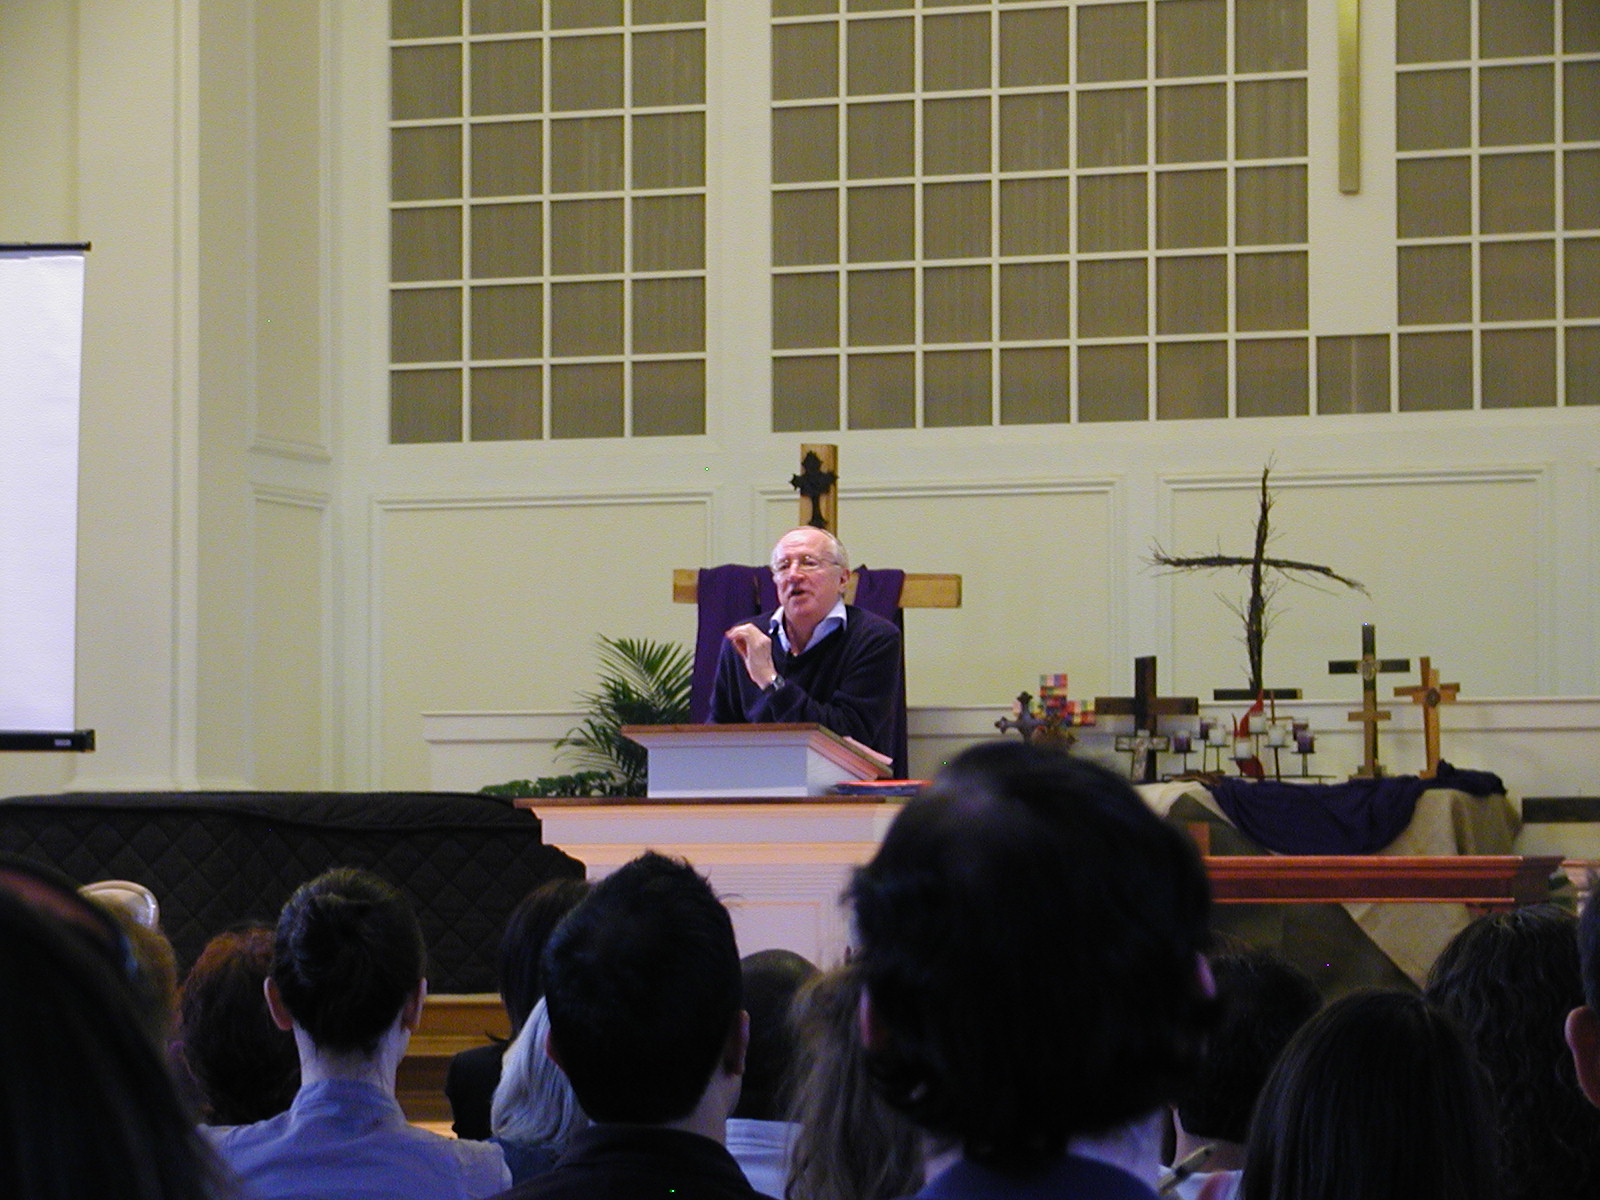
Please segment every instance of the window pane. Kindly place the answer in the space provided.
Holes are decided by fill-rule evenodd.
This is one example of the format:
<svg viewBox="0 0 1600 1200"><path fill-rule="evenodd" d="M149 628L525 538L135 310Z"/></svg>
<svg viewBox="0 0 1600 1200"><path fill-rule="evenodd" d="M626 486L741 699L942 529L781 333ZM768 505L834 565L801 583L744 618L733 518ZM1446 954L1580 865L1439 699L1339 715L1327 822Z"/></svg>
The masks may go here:
<svg viewBox="0 0 1600 1200"><path fill-rule="evenodd" d="M453 361L461 358L462 295L459 288L424 288L392 291L391 296L390 335L390 361L396 363Z"/></svg>
<svg viewBox="0 0 1600 1200"><path fill-rule="evenodd" d="M1066 423L1070 418L1071 372L1069 350L1064 347L1002 349L1000 357L1000 420L1002 424Z"/></svg>
<svg viewBox="0 0 1600 1200"><path fill-rule="evenodd" d="M1084 346L1078 352L1078 416L1082 422L1133 420L1142 421L1148 418L1148 362L1145 345Z"/></svg>
<svg viewBox="0 0 1600 1200"><path fill-rule="evenodd" d="M471 392L471 441L526 440L542 437L542 410L543 388L541 369L537 366L477 367L470 372Z"/></svg>
<svg viewBox="0 0 1600 1200"><path fill-rule="evenodd" d="M1555 329L1536 329L1488 330L1481 335L1483 408L1552 407L1556 401L1556 336Z"/></svg>
<svg viewBox="0 0 1600 1200"><path fill-rule="evenodd" d="M914 46L914 22L908 18L848 21L846 35L846 78L849 96L859 96L911 92L914 86L915 59Z"/></svg>
<svg viewBox="0 0 1600 1200"><path fill-rule="evenodd" d="M836 263L839 259L839 238L838 193L835 189L779 192L773 195L773 258L775 266L791 266Z"/></svg>
<svg viewBox="0 0 1600 1200"><path fill-rule="evenodd" d="M555 364L550 370L551 436L557 438L621 437L623 433L623 369L620 363Z"/></svg>
<svg viewBox="0 0 1600 1200"><path fill-rule="evenodd" d="M542 292L538 284L522 284L471 288L472 356L476 359L535 358L540 356L542 347Z"/></svg>
<svg viewBox="0 0 1600 1200"><path fill-rule="evenodd" d="M1219 75L1225 73L1227 61L1227 13L1223 0L1163 0L1155 6L1156 27L1156 73L1158 78Z"/></svg>
<svg viewBox="0 0 1600 1200"><path fill-rule="evenodd" d="M702 359L686 361L642 362L634 364L632 373L633 393L632 399L633 413L632 431L635 436L680 436L699 435L705 433L705 365Z"/></svg>
<svg viewBox="0 0 1600 1200"><path fill-rule="evenodd" d="M1000 269L1000 337L1008 341L1020 341L1064 338L1069 335L1070 269L1067 263L1004 264Z"/></svg>
<svg viewBox="0 0 1600 1200"><path fill-rule="evenodd" d="M853 346L905 345L915 342L915 309L914 273L909 270L850 271L847 279L848 297L848 341Z"/></svg>
<svg viewBox="0 0 1600 1200"><path fill-rule="evenodd" d="M1157 200L1157 247L1163 249L1220 246L1227 244L1227 173L1221 170L1162 172L1156 176Z"/></svg>
<svg viewBox="0 0 1600 1200"><path fill-rule="evenodd" d="M985 426L991 424L991 356L988 350L931 351L924 356L924 404L923 423L925 427Z"/></svg>
<svg viewBox="0 0 1600 1200"><path fill-rule="evenodd" d="M621 354L623 347L623 286L620 282L569 283L553 284L550 289L551 317L551 355L558 357Z"/></svg>
<svg viewBox="0 0 1600 1200"><path fill-rule="evenodd" d="M774 26L772 32L772 86L774 100L812 99L838 95L838 26L834 22Z"/></svg>
<svg viewBox="0 0 1600 1200"><path fill-rule="evenodd" d="M566 111L620 108L623 100L623 39L619 34L553 38L549 44L550 66L550 106L553 111Z"/></svg>
<svg viewBox="0 0 1600 1200"><path fill-rule="evenodd" d="M390 276L393 281L409 282L459 279L461 275L462 220L460 207L451 207L395 210L391 214L391 232L390 241L391 261Z"/></svg>
<svg viewBox="0 0 1600 1200"><path fill-rule="evenodd" d="M1070 248L1070 180L1066 178L1003 180L1000 185L1000 227L1001 255L1019 255L1066 254Z"/></svg>
<svg viewBox="0 0 1600 1200"><path fill-rule="evenodd" d="M1226 342L1169 343L1157 345L1157 416L1160 420L1218 418L1227 417L1228 349Z"/></svg>
<svg viewBox="0 0 1600 1200"><path fill-rule="evenodd" d="M1222 256L1183 256L1162 258L1156 263L1156 298L1157 332L1162 335L1227 331L1228 325L1227 280L1227 259Z"/></svg>
<svg viewBox="0 0 1600 1200"><path fill-rule="evenodd" d="M1235 415L1241 417L1306 415L1309 410L1309 364L1308 341L1302 338L1239 341L1236 346Z"/></svg>
<svg viewBox="0 0 1600 1200"><path fill-rule="evenodd" d="M1463 323L1471 319L1472 303L1471 250L1467 245L1405 246L1399 249L1398 276L1399 319L1402 324L1430 324Z"/></svg>
<svg viewBox="0 0 1600 1200"><path fill-rule="evenodd" d="M705 350L705 282L699 277L636 280L633 287L633 308L632 351L637 354L695 353Z"/></svg>
<svg viewBox="0 0 1600 1200"><path fill-rule="evenodd" d="M850 355L848 361L849 426L853 429L877 429L910 428L915 424L915 359L911 353L900 354Z"/></svg>
<svg viewBox="0 0 1600 1200"><path fill-rule="evenodd" d="M462 114L461 63L462 48L458 45L395 46L391 51L390 70L391 117L395 120L416 120L458 117Z"/></svg>
<svg viewBox="0 0 1600 1200"><path fill-rule="evenodd" d="M923 277L923 341L927 343L944 343L986 341L992 338L992 275L988 266L968 267L926 268Z"/></svg>
<svg viewBox="0 0 1600 1200"><path fill-rule="evenodd" d="M1061 7L1001 12L1000 19L999 82L1002 87L1064 85L1068 82L1069 46L1068 24L1070 9Z"/></svg>
<svg viewBox="0 0 1600 1200"><path fill-rule="evenodd" d="M705 99L705 77L706 71L704 33L700 29L634 34L632 41L632 102L635 107L701 104Z"/></svg>
<svg viewBox="0 0 1600 1200"><path fill-rule="evenodd" d="M1079 250L1087 253L1145 250L1148 245L1146 207L1146 175L1079 176Z"/></svg>
<svg viewBox="0 0 1600 1200"><path fill-rule="evenodd" d="M1078 264L1078 335L1085 338L1114 337L1143 337L1148 331L1148 263L1143 257L1102 261L1085 261Z"/></svg>
<svg viewBox="0 0 1600 1200"><path fill-rule="evenodd" d="M543 110L541 42L534 40L470 43L472 109L473 115L519 114L537 113Z"/></svg>
<svg viewBox="0 0 1600 1200"><path fill-rule="evenodd" d="M473 124L470 128L472 147L472 193L476 198L536 194L543 190L541 128L535 120Z"/></svg>
<svg viewBox="0 0 1600 1200"><path fill-rule="evenodd" d="M462 440L461 370L390 371L390 441L396 444L454 442Z"/></svg>
<svg viewBox="0 0 1600 1200"><path fill-rule="evenodd" d="M988 182L928 184L923 189L924 256L933 259L964 258L988 256L991 244L990 187Z"/></svg>
<svg viewBox="0 0 1600 1200"><path fill-rule="evenodd" d="M1288 329L1305 329L1309 326L1308 271L1308 256L1302 252L1242 254L1236 260L1236 327L1243 332Z"/></svg>
<svg viewBox="0 0 1600 1200"><path fill-rule="evenodd" d="M1318 412L1327 414L1388 412L1390 408L1389 385L1389 338L1385 335L1358 335L1318 338L1317 345Z"/></svg>
<svg viewBox="0 0 1600 1200"><path fill-rule="evenodd" d="M550 205L551 273L557 275L587 275L616 273L623 269L624 202L619 199L556 201Z"/></svg>
<svg viewBox="0 0 1600 1200"><path fill-rule="evenodd" d="M928 15L923 21L923 87L925 91L983 88L990 85L990 20L987 13Z"/></svg>
<svg viewBox="0 0 1600 1200"><path fill-rule="evenodd" d="M1472 335L1466 332L1401 334L1399 342L1399 408L1402 412L1464 410L1472 408Z"/></svg>
<svg viewBox="0 0 1600 1200"><path fill-rule="evenodd" d="M793 432L805 430L835 430L839 428L839 358L831 355L776 359L773 365L773 432Z"/></svg>
<svg viewBox="0 0 1600 1200"><path fill-rule="evenodd" d="M835 272L777 275L773 280L773 345L779 349L795 349L838 346L839 342L839 275Z"/></svg>
<svg viewBox="0 0 1600 1200"><path fill-rule="evenodd" d="M695 188L703 186L705 179L705 116L702 111L634 116L630 122L632 133L632 186L640 189Z"/></svg>
<svg viewBox="0 0 1600 1200"><path fill-rule="evenodd" d="M693 270L705 267L705 227L704 198L699 195L669 195L665 196L640 196L633 199L633 268L638 271Z"/></svg>
<svg viewBox="0 0 1600 1200"><path fill-rule="evenodd" d="M540 275L543 270L542 220L541 206L536 203L472 205L472 271L475 278L522 277Z"/></svg>

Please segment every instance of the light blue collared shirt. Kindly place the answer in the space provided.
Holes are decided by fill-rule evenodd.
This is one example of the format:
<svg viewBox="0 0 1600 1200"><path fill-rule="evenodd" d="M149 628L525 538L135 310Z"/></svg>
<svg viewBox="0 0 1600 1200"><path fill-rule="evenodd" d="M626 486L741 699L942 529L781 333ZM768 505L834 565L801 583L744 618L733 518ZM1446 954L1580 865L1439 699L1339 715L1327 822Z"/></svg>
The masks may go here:
<svg viewBox="0 0 1600 1200"><path fill-rule="evenodd" d="M845 626L847 619L846 606L842 596L815 629L803 652L811 650L828 635ZM785 652L792 655L796 653L791 648L780 607L769 623L769 635L777 640Z"/></svg>

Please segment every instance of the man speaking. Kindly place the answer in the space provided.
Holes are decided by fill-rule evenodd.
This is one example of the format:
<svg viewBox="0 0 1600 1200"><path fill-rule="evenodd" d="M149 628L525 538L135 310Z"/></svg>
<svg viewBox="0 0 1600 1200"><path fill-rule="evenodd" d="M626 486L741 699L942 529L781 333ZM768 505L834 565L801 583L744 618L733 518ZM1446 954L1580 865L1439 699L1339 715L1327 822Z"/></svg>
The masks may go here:
<svg viewBox="0 0 1600 1200"><path fill-rule="evenodd" d="M843 601L844 590L850 574L847 552L837 538L818 528L802 527L785 534L772 550L771 566L780 608L728 631L718 659L710 719L718 724L814 722L893 758L901 659L900 630L891 622Z"/></svg>

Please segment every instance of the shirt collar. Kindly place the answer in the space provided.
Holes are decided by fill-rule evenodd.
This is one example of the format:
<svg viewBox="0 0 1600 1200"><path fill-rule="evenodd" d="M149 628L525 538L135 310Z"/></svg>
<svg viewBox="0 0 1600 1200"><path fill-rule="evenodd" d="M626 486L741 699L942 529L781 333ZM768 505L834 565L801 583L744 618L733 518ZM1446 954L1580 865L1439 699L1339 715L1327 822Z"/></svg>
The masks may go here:
<svg viewBox="0 0 1600 1200"><path fill-rule="evenodd" d="M818 625L807 644L806 651L810 650L826 637L836 630L844 627L847 622L847 608L842 596ZM769 622L769 635L777 640L787 655L792 652L783 619L783 612L781 606L773 615Z"/></svg>

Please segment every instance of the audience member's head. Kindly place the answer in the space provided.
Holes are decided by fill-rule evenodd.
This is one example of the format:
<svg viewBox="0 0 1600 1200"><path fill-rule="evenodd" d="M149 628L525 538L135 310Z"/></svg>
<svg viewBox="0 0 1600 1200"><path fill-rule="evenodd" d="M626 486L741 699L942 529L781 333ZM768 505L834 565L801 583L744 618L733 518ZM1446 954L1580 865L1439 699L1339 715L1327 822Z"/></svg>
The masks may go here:
<svg viewBox="0 0 1600 1200"><path fill-rule="evenodd" d="M1485 1078L1454 1021L1422 997L1397 990L1366 990L1345 995L1314 1016L1292 1040L1265 1086L1252 1121L1241 1190L1242 1200L1490 1200L1498 1196L1493 1115Z"/></svg>
<svg viewBox="0 0 1600 1200"><path fill-rule="evenodd" d="M1321 998L1310 976L1268 950L1244 948L1213 955L1210 961L1216 988L1218 1021L1209 1034L1199 1070L1182 1094L1175 1110L1181 1130L1195 1140L1230 1144L1243 1148L1254 1104L1277 1059L1296 1032L1321 1007Z"/></svg>
<svg viewBox="0 0 1600 1200"><path fill-rule="evenodd" d="M550 1024L550 1048L570 1080L584 1110L598 1123L667 1124L687 1117L697 1109L715 1078L727 1083L727 1110L731 1111L743 1062L744 1040L739 959L730 916L705 879L684 862L649 852L602 879L558 927L546 948L543 971Z"/></svg>
<svg viewBox="0 0 1600 1200"><path fill-rule="evenodd" d="M740 1099L733 1115L738 1118L769 1121L784 1120L785 1099L783 1093L795 1056L796 1036L790 1014L796 997L803 985L818 974L818 968L798 953L784 949L767 949L745 956L741 961L743 1005L750 1018L749 1047Z"/></svg>
<svg viewBox="0 0 1600 1200"><path fill-rule="evenodd" d="M1450 942L1431 969L1425 995L1456 1018L1489 1076L1500 1134L1501 1194L1506 1200L1528 1200L1557 1193L1600 1194L1600 1113L1585 1102L1562 1033L1567 1014L1584 1003L1575 916L1555 905L1541 904L1484 916L1471 923Z"/></svg>
<svg viewBox="0 0 1600 1200"><path fill-rule="evenodd" d="M340 1056L371 1057L404 1010L420 1010L425 964L424 938L411 906L397 890L375 875L353 868L335 868L300 886L284 906L276 927L271 986L284 1011L320 1051Z"/></svg>
<svg viewBox="0 0 1600 1200"><path fill-rule="evenodd" d="M1209 887L1190 840L1155 816L1124 779L1083 759L1017 742L992 741L961 753L894 821L875 857L850 884L866 993L869 1062L883 1094L929 1133L959 1143L966 1158L1000 1169L1023 1170L1052 1161L1074 1135L1104 1133L1143 1117L1177 1096L1199 1054L1212 1005L1201 955L1208 938Z"/></svg>
<svg viewBox="0 0 1600 1200"><path fill-rule="evenodd" d="M799 1127L794 1140L786 1192L787 1200L885 1200L914 1193L923 1181L922 1135L907 1117L887 1105L869 1081L858 1030L861 995L860 973L848 964L834 969L808 982L795 1003L795 1021L798 1043L790 1113Z"/></svg>
<svg viewBox="0 0 1600 1200"><path fill-rule="evenodd" d="M289 1107L299 1086L300 1073L294 1038L275 1024L268 1011L262 985L271 972L274 940L272 930L261 925L220 932L205 945L183 982L179 1000L178 1059L193 1082L204 1122L220 1125L248 1124L276 1115Z"/></svg>
<svg viewBox="0 0 1600 1200"><path fill-rule="evenodd" d="M10 875L0 879L0 1051L0 1195L35 1200L76 1200L88 1196L116 1196L139 1200L201 1200L222 1194L217 1167L197 1132L158 1049L136 1015L129 983L131 957L117 927L86 914L58 915L71 904L58 897L39 902L35 883L12 889Z"/></svg>
<svg viewBox="0 0 1600 1200"><path fill-rule="evenodd" d="M1589 895L1579 920L1578 939L1584 1004L1570 1011L1565 1023L1565 1038L1569 1047L1581 1090L1591 1104L1600 1107L1600 885L1592 873L1589 882Z"/></svg>
<svg viewBox="0 0 1600 1200"><path fill-rule="evenodd" d="M520 1029L544 991L541 973L542 951L556 925L589 893L590 885L585 879L559 878L544 883L527 894L509 916L500 940L497 964L501 992L510 1020L513 1033Z"/></svg>
<svg viewBox="0 0 1600 1200"><path fill-rule="evenodd" d="M141 1018L156 1044L164 1046L170 1041L176 1029L178 981L175 949L162 930L138 920L130 910L121 906L105 906L115 921L121 926L138 968L134 980L135 1001Z"/></svg>
<svg viewBox="0 0 1600 1200"><path fill-rule="evenodd" d="M492 1107L492 1134L503 1142L546 1149L558 1155L575 1134L590 1124L564 1072L545 1052L549 1028L546 1001L541 997L506 1051Z"/></svg>

